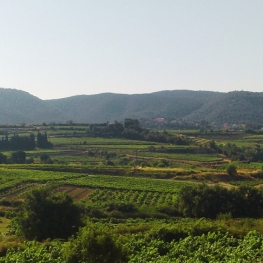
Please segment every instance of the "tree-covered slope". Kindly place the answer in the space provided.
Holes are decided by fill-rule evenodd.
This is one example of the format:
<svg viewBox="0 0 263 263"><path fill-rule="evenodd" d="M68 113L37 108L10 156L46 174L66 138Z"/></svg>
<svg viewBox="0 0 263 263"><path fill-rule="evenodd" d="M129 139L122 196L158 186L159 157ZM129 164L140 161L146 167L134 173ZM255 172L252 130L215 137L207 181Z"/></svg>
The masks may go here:
<svg viewBox="0 0 263 263"><path fill-rule="evenodd" d="M71 117L71 119L77 122L94 122L98 123L117 120L122 120L126 118L154 118L161 117L177 119L177 118L181 118L199 109L208 101L223 96L219 93L202 91L194 91L178 90L176 91L164 91L147 94L140 94L130 95L106 93L95 95L84 95L49 101L50 105L59 108L64 112L65 110Z"/></svg>
<svg viewBox="0 0 263 263"><path fill-rule="evenodd" d="M263 92L260 93L240 91L235 91L233 92L226 93L222 96L217 98L206 103L200 108L187 116L184 118L192 121L201 121L199 120L213 121L223 123L263 123Z"/></svg>
<svg viewBox="0 0 263 263"><path fill-rule="evenodd" d="M222 122L237 123L261 123L263 116L263 93L257 93L238 91L226 93L203 91L189 91L185 90L163 91L147 94L136 94L132 95L108 93L93 95L79 95L66 98L51 100L42 100L26 92L18 90L0 88L0 108L1 112L0 119L1 124L10 124L25 123L40 124L44 122L48 123L52 122L63 123L70 120L77 123L99 123L116 121L121 121L127 118L149 119L161 117L172 119L182 119L192 121L199 121L203 120L224 123Z"/></svg>
<svg viewBox="0 0 263 263"><path fill-rule="evenodd" d="M6 89L0 88L0 124L9 124L32 123L42 123L46 121L65 121L68 119L65 114L55 107L48 104L44 101L26 92L18 90L12 89Z"/></svg>

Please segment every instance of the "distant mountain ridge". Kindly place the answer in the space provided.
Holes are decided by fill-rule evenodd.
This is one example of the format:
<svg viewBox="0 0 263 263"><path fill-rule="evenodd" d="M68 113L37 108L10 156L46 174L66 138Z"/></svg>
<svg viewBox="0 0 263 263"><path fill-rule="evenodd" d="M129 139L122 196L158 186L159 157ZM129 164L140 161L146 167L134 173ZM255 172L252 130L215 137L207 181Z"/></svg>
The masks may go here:
<svg viewBox="0 0 263 263"><path fill-rule="evenodd" d="M79 95L66 98L50 100L42 100L26 92L20 90L0 88L0 124L18 124L22 123L35 124L49 123L53 122L58 123L64 123L70 120L76 123L99 123L117 121L121 121L127 118L149 119L161 117L176 120L181 119L193 122L202 120L218 122L245 123L251 122L256 123L263 123L263 92L254 92L238 91L226 93L206 91L195 91L183 90L163 91L146 94L136 94L132 95L120 94L106 93L95 95Z"/></svg>

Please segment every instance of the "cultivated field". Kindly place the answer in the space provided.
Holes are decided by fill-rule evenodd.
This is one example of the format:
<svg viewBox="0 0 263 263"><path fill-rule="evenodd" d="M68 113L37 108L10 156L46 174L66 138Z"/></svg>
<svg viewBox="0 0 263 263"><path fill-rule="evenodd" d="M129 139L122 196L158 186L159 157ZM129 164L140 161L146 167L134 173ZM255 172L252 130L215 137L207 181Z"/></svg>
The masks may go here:
<svg viewBox="0 0 263 263"><path fill-rule="evenodd" d="M5 255L9 247L24 247L17 255L20 260L26 250L33 255L40 248L42 243L33 245L23 244L8 227L10 220L23 210L23 205L29 193L37 189L48 189L51 195L61 193L69 195L82 212L82 216L92 224L104 224L125 244L129 260L125 262L262 262L259 256L263 249L259 240L263 240L263 223L261 219L235 219L229 214L219 215L217 220L184 218L178 211L176 205L182 189L193 186L206 184L212 187L216 185L229 189L245 186L259 189L263 183L263 161L248 159L260 155L263 142L263 135L259 133L251 134L236 132L165 131L159 135L180 136L188 143L179 144L154 140L130 139L108 135L95 136L88 133L89 125L51 125L50 126L10 127L2 128L1 134L15 133L19 136L28 136L32 133L46 132L48 140L54 147L48 148L35 147L35 149L25 150L26 160L23 164L12 162L13 150L4 149L0 152L7 157L8 163L0 163L0 216L0 230L2 234L2 249L0 245L0 254ZM11 251L9 256L0 258L0 262L14 262L15 257ZM226 170L230 164L235 166L235 173L231 174ZM251 248L250 252L244 252L241 248ZM50 255L51 252L43 250L44 255ZM57 256L51 262L60 262ZM229 259L229 261L218 261L219 258ZM215 252L211 254L212 246L216 247ZM63 242L58 242L57 247L63 246ZM51 248L54 241L48 241ZM234 150L240 155L233 154ZM222 252L228 248L229 252Z"/></svg>

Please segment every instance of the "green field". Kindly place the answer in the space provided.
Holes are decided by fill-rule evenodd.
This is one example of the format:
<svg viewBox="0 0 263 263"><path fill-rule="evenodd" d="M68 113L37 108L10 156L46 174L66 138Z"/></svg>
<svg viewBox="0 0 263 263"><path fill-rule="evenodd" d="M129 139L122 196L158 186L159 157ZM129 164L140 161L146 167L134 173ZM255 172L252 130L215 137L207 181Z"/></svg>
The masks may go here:
<svg viewBox="0 0 263 263"><path fill-rule="evenodd" d="M28 136L37 129L48 134L48 139L53 145L51 149L37 148L33 150L25 150L27 161L23 163L15 163L11 161L14 150L4 149L0 152L7 156L8 163L0 164L0 229L2 235L0 242L0 262L67 262L64 246L72 246L69 240L53 240L31 243L16 235L10 227L10 218L14 218L24 209L23 205L27 197L33 190L48 189L50 195L64 193L71 197L73 201L81 210L85 224L109 233L122 245L128 256L128 260L122 262L260 262L263 249L263 219L240 218L236 219L229 214L219 215L217 219L193 218L185 218L178 213L176 205L182 189L196 185L222 186L228 189L234 189L241 186L251 187L257 189L263 184L263 162L233 159L212 144L213 140L216 146L234 144L244 150L244 157L253 150L259 152L263 139L262 134L228 133L224 132L205 133L197 130L160 132L160 136L169 133L175 136L187 136L187 143L183 144L145 140L88 136L86 132L90 127L85 125L71 127L67 125L59 126L54 125L15 129L19 136ZM235 175L229 175L225 170L232 163L237 171ZM48 162L43 161L43 155L49 157ZM42 259L36 257L42 253ZM208 201L203 199L204 204Z"/></svg>

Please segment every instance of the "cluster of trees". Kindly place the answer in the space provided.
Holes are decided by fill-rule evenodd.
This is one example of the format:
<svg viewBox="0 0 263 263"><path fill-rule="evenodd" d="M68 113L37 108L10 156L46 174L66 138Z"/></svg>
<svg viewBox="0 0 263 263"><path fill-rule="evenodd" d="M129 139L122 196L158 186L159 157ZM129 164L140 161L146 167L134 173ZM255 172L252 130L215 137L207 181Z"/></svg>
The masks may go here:
<svg viewBox="0 0 263 263"><path fill-rule="evenodd" d="M0 153L0 164L14 163L23 164L21 163L26 163L27 159L26 161L26 153L23 151L14 151L16 152L12 152L10 158L9 158L5 155L2 153ZM30 162L32 162L32 160L27 160Z"/></svg>
<svg viewBox="0 0 263 263"><path fill-rule="evenodd" d="M199 128L200 127L199 123L189 121L181 119L167 118L166 118L161 122L160 122L156 119L140 119L140 122L143 127L153 129L169 129L180 130L178 129L185 130L195 130Z"/></svg>
<svg viewBox="0 0 263 263"><path fill-rule="evenodd" d="M35 141L35 137L33 133L32 133L28 136L19 136L18 134L14 134L13 136L9 138L8 134L6 133L5 137L2 137L2 139L0 142L0 149L9 150L31 150L35 148L36 146Z"/></svg>
<svg viewBox="0 0 263 263"><path fill-rule="evenodd" d="M38 132L36 140L35 141L35 136L32 132L29 136L20 136L17 134L15 134L11 137L8 136L7 132L4 138L3 136L1 141L0 139L0 149L3 150L32 150L36 148L34 147L43 148L52 148L53 144L48 141L47 137L47 133L45 131L45 134L40 134L42 133Z"/></svg>
<svg viewBox="0 0 263 263"><path fill-rule="evenodd" d="M208 146L218 152L223 154L229 158L233 161L240 161L255 162L259 162L263 161L263 148L261 148L260 144L255 144L254 147L250 146L246 146L238 147L236 144L232 143L228 143L224 145L216 145L214 141L211 141Z"/></svg>
<svg viewBox="0 0 263 263"><path fill-rule="evenodd" d="M27 152L22 151L18 150L20 151L16 151L12 152L10 157L8 157L2 153L0 151L0 164L6 164L11 163L20 164L29 163L33 163L34 161L33 157L27 158L26 153ZM45 154L41 154L39 158L41 163L46 164L52 164L53 162L53 161L49 155Z"/></svg>
<svg viewBox="0 0 263 263"><path fill-rule="evenodd" d="M157 142L166 143L181 145L188 145L190 141L188 137L185 136L173 135L165 131L162 132L150 130L140 127L139 121L136 119L125 119L124 124L117 122L110 124L106 123L102 124L91 124L88 131L87 129L87 133L92 136L98 136L119 137L127 139L141 140Z"/></svg>
<svg viewBox="0 0 263 263"><path fill-rule="evenodd" d="M38 131L37 138L37 147L40 148L52 148L53 146L53 144L52 143L48 141L47 135L46 131L43 135L39 132Z"/></svg>
<svg viewBox="0 0 263 263"><path fill-rule="evenodd" d="M178 196L177 205L178 212L187 217L201 218L202 217L210 218L214 219L221 214L231 214L232 217L237 218L246 217L255 218L259 218L263 216L263 190L251 187L245 187L233 188L229 190L225 188L218 186L212 187L205 185L200 185L198 186L188 186L183 188Z"/></svg>

